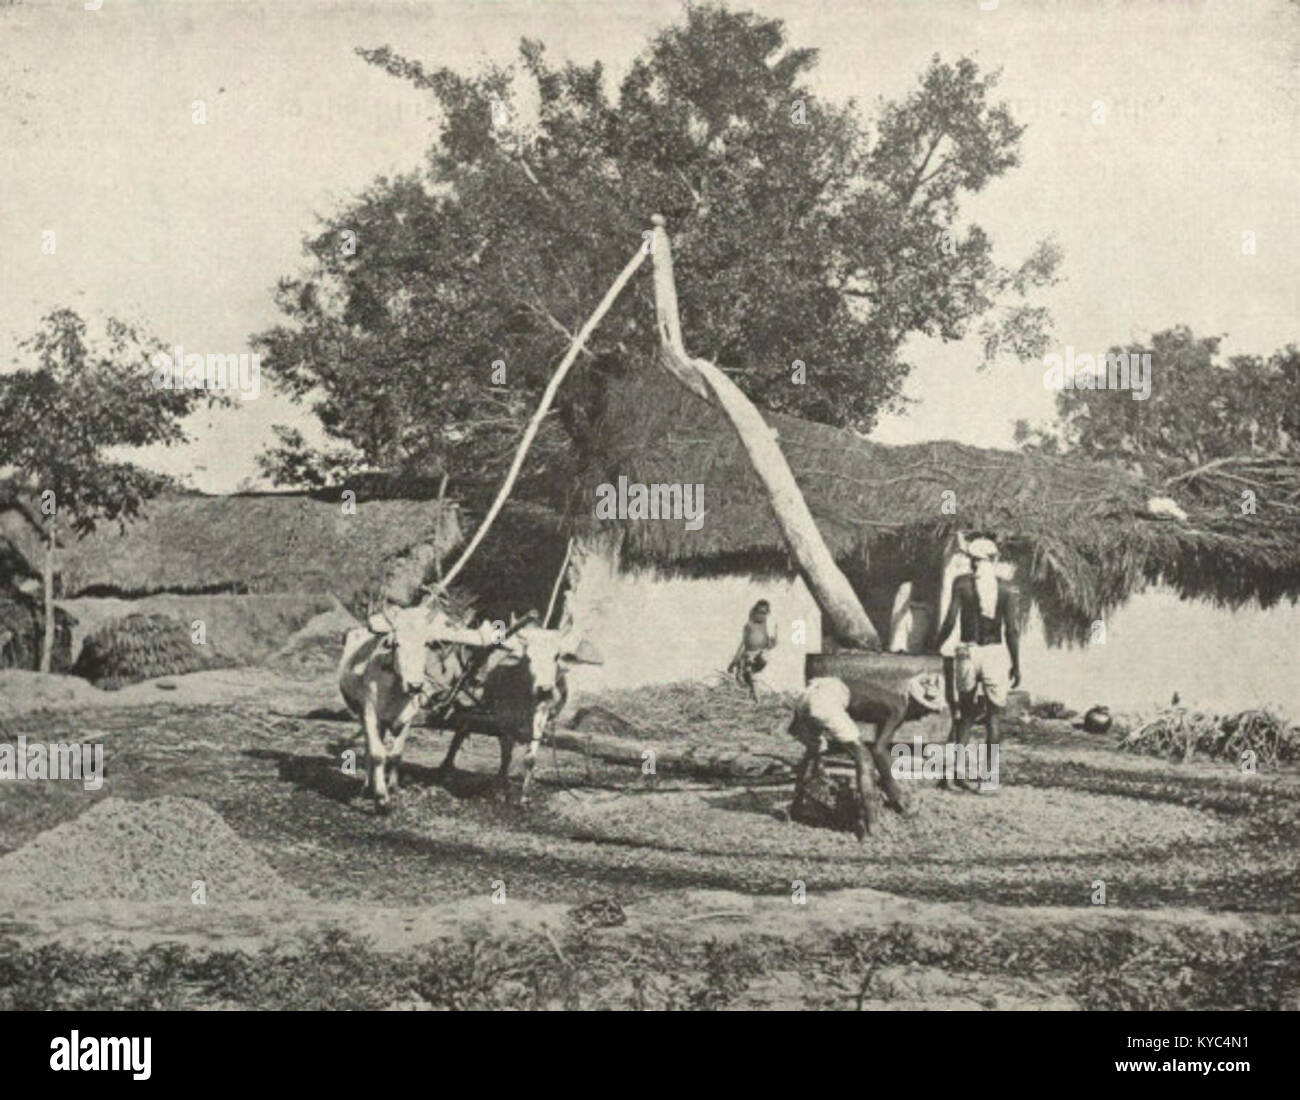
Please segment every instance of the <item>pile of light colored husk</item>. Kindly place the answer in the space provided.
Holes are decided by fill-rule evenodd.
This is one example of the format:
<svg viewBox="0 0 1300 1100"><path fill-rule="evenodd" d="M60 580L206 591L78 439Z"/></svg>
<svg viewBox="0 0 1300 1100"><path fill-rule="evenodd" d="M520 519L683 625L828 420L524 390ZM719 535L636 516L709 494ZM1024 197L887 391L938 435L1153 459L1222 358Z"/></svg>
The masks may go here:
<svg viewBox="0 0 1300 1100"><path fill-rule="evenodd" d="M679 739L740 741L772 735L784 735L792 717L795 695L762 690L757 703L728 677L718 676L711 682L687 681L605 691L579 700L575 716L588 704L598 704L623 720L637 731L629 736L642 736L650 740L669 741Z"/></svg>
<svg viewBox="0 0 1300 1100"><path fill-rule="evenodd" d="M1253 764L1274 766L1300 759L1300 725L1293 724L1275 707L1250 708L1230 716L1176 706L1165 709L1132 730L1119 744L1122 749L1184 761L1191 761L1198 753L1208 759L1228 760L1239 765L1250 752Z"/></svg>
<svg viewBox="0 0 1300 1100"><path fill-rule="evenodd" d="M301 891L282 880L272 867L206 803L183 797L165 796L138 801L109 797L95 803L81 815L41 833L20 848L0 858L0 905L47 905L73 901L192 902L195 880L204 882L205 904L265 900L302 903Z"/></svg>

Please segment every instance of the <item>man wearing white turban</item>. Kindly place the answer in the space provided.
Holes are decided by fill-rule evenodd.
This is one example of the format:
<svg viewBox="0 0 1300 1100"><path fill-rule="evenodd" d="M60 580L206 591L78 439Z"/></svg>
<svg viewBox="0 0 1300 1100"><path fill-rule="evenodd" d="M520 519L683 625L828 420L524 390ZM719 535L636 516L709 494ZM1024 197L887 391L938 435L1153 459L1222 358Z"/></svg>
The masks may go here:
<svg viewBox="0 0 1300 1100"><path fill-rule="evenodd" d="M955 674L960 710L955 737L963 749L969 740L975 716L975 693L982 685L986 702L989 767L1000 740L1001 715L1007 704L1008 688L1019 687L1019 628L1014 589L998 573L998 548L990 538L976 538L965 546L973 567L973 573L956 577L952 582L951 599L936 644L941 648L960 621L959 643L955 651ZM953 780L956 787L969 791L975 790L958 771ZM950 785L946 773L942 786Z"/></svg>

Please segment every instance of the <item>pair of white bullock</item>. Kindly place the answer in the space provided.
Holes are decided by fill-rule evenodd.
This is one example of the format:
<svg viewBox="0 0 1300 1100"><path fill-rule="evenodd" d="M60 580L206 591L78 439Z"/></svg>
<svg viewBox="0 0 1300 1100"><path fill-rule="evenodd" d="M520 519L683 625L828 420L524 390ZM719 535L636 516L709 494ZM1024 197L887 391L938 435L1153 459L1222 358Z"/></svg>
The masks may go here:
<svg viewBox="0 0 1300 1100"><path fill-rule="evenodd" d="M467 695L459 701L474 706L476 730L497 736L501 750L499 780L504 789L515 742L528 743L520 804L527 804L537 751L544 732L567 698L564 666L571 662L601 664L599 653L572 631L553 630L530 624L509 632L487 623L472 628L453 621L436 602L405 608L390 605L370 616L367 625L347 632L339 668L340 691L351 712L362 720L367 747L366 782L379 813L387 812L398 784L401 757L411 722L433 696L444 696L456 684L464 668L463 646L493 648L486 662L480 702ZM460 719L439 773L448 774L470 727ZM391 735L391 748L385 748L385 734Z"/></svg>

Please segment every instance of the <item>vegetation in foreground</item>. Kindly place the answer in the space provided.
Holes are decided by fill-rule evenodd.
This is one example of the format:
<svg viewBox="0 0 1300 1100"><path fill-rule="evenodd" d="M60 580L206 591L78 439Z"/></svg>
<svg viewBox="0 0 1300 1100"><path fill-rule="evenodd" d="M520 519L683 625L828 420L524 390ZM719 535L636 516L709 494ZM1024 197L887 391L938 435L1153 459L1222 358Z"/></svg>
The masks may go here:
<svg viewBox="0 0 1300 1100"><path fill-rule="evenodd" d="M12 940L0 943L0 1010L149 1009L570 1009L689 1010L773 1006L758 993L759 980L780 974L792 977L779 1006L827 1009L883 1007L903 995L892 975L900 968L929 968L967 979L973 989L988 988L989 978L1014 974L1085 1009L1124 1010L1242 1009L1280 1010L1300 1005L1300 965L1293 928L1238 934L1168 929L1154 938L1127 928L1012 936L993 928L952 938L898 924L883 932L862 930L792 941L771 937L686 941L645 933L609 938L574 928L558 939L448 938L402 955L384 955L341 929L305 935L296 943L255 952L197 950L165 943L139 951L116 949L88 951L53 945L22 947Z"/></svg>

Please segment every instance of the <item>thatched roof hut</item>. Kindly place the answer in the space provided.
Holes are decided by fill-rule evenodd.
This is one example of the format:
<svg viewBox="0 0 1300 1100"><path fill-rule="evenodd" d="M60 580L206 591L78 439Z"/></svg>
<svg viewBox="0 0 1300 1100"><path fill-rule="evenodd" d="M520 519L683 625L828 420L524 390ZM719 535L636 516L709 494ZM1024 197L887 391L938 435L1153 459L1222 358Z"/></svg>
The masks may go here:
<svg viewBox="0 0 1300 1100"><path fill-rule="evenodd" d="M355 509L345 508L340 490L315 493L279 492L228 495L177 494L161 496L147 503L141 516L121 529L114 523L101 524L95 532L81 539L70 536L57 555L58 590L62 598L89 595L140 596L157 593L333 593L346 603L390 581L406 561L422 571L430 567L430 546L438 556L447 554L462 538L457 508L434 499L384 497L357 491ZM11 500L0 512L9 517L0 530L0 542L27 562L27 572L39 573L42 549L37 529L21 520L22 504Z"/></svg>
<svg viewBox="0 0 1300 1100"><path fill-rule="evenodd" d="M1163 581L1184 595L1237 606L1256 597L1265 605L1300 594L1300 527L1289 512L1260 508L1258 515L1242 515L1239 494L1174 492L1117 468L942 442L895 447L876 444L854 433L771 412L767 416L823 535L856 588L873 598L920 572L933 572L944 542L957 530L991 533L1018 570L1020 586L1040 607L1050 640L1083 639L1090 626L1150 582ZM682 522L622 522L622 560L699 575L739 572L789 574L793 569L761 486L728 420L664 376L649 375L610 386L607 410L596 433L602 451L585 475L574 511L591 516L595 485L625 475L630 482L703 484L707 514L701 530L689 531ZM1173 495L1187 519L1160 518L1148 508L1153 498ZM879 625L879 608L868 601L866 608Z"/></svg>

